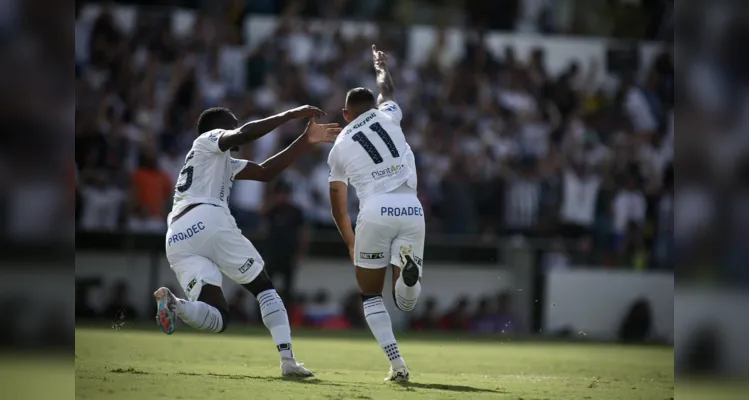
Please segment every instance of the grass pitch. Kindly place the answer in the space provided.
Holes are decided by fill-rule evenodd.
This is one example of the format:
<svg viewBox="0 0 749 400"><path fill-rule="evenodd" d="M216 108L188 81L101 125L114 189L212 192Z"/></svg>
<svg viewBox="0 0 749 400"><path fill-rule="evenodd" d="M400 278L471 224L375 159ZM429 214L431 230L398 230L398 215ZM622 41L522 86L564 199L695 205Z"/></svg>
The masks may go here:
<svg viewBox="0 0 749 400"><path fill-rule="evenodd" d="M619 345L542 343L480 338L468 336L398 335L400 347L411 371L411 382L404 385L382 382L388 368L387 360L373 338L366 333L332 334L294 332L294 350L299 360L315 372L317 377L311 380L285 380L280 377L277 352L268 334L261 330L218 335L193 333L183 329L168 337L153 326L152 330L77 328L76 333L75 377L76 399L198 399L202 400L261 399L511 399L516 400L547 399L632 399L665 400L674 398L673 349L664 347L624 347Z"/></svg>

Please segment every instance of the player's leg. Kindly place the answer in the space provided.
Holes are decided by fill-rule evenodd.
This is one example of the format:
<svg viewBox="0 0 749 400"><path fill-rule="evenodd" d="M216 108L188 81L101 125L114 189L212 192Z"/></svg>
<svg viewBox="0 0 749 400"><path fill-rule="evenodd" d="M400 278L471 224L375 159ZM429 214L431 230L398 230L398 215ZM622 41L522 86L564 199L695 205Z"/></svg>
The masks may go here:
<svg viewBox="0 0 749 400"><path fill-rule="evenodd" d="M391 319L384 303L382 296L388 264L390 259L390 248L392 227L372 223L360 218L356 227L355 260L356 279L362 298L365 319L375 338L390 362L391 366L390 371L386 380L405 381L409 379L409 371L400 353L398 345L393 332Z"/></svg>
<svg viewBox="0 0 749 400"><path fill-rule="evenodd" d="M255 296L258 302L263 323L268 329L279 352L281 360L281 371L284 376L297 376L304 377L313 376L312 372L303 367L301 363L297 362L292 351L291 330L287 311L283 302L264 268L264 261L251 242L242 235L240 231L236 230L228 230L220 234L221 239L215 247L215 256L223 273L233 280L241 285Z"/></svg>
<svg viewBox="0 0 749 400"><path fill-rule="evenodd" d="M228 307L221 289L222 276L217 267L207 258L196 255L184 257L171 257L172 267L188 299L177 298L168 288L162 287L154 293L157 303L157 321L165 333L169 334L173 333L175 326L175 316L179 318L189 326L198 330L219 333L226 329L228 322Z"/></svg>
<svg viewBox="0 0 749 400"><path fill-rule="evenodd" d="M401 231L391 245L391 255L393 291L393 296L396 306L401 310L407 312L414 310L421 292L421 283L425 229L423 218L415 217L401 227Z"/></svg>

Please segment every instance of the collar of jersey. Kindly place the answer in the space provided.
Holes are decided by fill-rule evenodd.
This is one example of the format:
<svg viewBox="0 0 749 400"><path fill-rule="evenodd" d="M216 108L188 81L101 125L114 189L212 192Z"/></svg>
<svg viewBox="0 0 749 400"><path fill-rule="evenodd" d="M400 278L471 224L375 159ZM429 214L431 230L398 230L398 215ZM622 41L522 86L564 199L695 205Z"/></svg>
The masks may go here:
<svg viewBox="0 0 749 400"><path fill-rule="evenodd" d="M372 108L368 110L359 115L357 118L347 124L345 128L344 127L345 134L348 134L348 128L354 125L364 118L368 115L370 111L377 111L378 109L376 108Z"/></svg>

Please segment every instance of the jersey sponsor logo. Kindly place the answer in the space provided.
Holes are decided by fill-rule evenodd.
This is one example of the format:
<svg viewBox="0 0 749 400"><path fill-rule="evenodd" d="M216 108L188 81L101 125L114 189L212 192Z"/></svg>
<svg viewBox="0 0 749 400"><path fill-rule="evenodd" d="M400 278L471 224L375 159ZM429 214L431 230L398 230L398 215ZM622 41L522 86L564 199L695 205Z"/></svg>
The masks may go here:
<svg viewBox="0 0 749 400"><path fill-rule="evenodd" d="M174 234L168 238L168 246L177 242L191 238L199 233L205 229L205 224L201 221L189 227L183 232L181 232Z"/></svg>
<svg viewBox="0 0 749 400"><path fill-rule="evenodd" d="M422 207L381 207L381 216L394 216L398 217L403 216L424 216Z"/></svg>
<svg viewBox="0 0 749 400"><path fill-rule="evenodd" d="M209 136L209 140L214 143L218 141L219 137L217 134L210 134Z"/></svg>
<svg viewBox="0 0 749 400"><path fill-rule="evenodd" d="M399 165L393 165L384 169L374 171L370 174L375 181L380 179L394 176L398 174L405 168L405 164Z"/></svg>
<svg viewBox="0 0 749 400"><path fill-rule="evenodd" d="M376 118L377 114L373 112L369 115L362 121L348 128L344 135L346 135L354 131L370 122L373 118Z"/></svg>
<svg viewBox="0 0 749 400"><path fill-rule="evenodd" d="M249 258L244 265L239 268L239 271L240 273L244 273L248 271L252 266L255 262L254 258Z"/></svg>
<svg viewBox="0 0 749 400"><path fill-rule="evenodd" d="M197 283L197 279L195 278L193 278L188 284L186 288L186 292L189 293L194 287Z"/></svg>
<svg viewBox="0 0 749 400"><path fill-rule="evenodd" d="M383 259L384 257L384 253L382 252L374 253L370 253L360 252L360 258L364 260L370 260Z"/></svg>
<svg viewBox="0 0 749 400"><path fill-rule="evenodd" d="M393 112L397 110L396 104L392 103L388 105L388 106L381 109L382 111L386 111Z"/></svg>

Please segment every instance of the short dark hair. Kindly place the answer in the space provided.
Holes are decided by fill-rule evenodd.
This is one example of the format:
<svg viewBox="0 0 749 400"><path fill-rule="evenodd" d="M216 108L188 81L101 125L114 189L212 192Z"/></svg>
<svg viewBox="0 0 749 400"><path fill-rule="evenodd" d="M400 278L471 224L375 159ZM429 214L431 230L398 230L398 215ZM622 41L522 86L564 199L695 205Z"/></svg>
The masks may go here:
<svg viewBox="0 0 749 400"><path fill-rule="evenodd" d="M229 109L221 107L216 107L214 108L210 108L202 112L198 119L197 127L199 135L209 131L217 129L235 129L237 121L234 115Z"/></svg>
<svg viewBox="0 0 749 400"><path fill-rule="evenodd" d="M375 98L374 94L370 89L362 87L358 87L350 90L347 92L345 105L346 109L354 108L355 109L359 109L363 106L369 108L375 107Z"/></svg>

